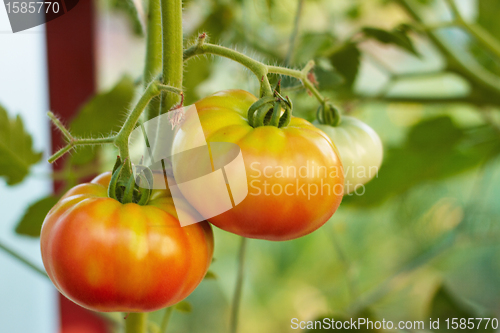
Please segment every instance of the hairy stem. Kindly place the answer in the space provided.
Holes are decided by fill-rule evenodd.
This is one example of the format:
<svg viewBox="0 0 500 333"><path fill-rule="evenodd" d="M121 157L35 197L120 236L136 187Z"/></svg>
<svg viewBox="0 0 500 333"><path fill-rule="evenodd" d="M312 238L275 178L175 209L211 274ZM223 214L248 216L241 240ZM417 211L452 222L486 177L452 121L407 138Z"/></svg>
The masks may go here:
<svg viewBox="0 0 500 333"><path fill-rule="evenodd" d="M273 93L266 75L269 73L273 73L290 76L300 79L305 87L317 98L320 103L324 103L325 99L316 88L313 83L309 80L308 75L314 65L314 61L310 61L302 70L296 70L283 67L266 65L243 54L235 50L221 46L202 42L205 38L203 33L198 43L192 46L184 51L184 60L186 61L192 57L204 54L213 54L231 59L245 66L256 75L259 80L263 79L264 90L269 94Z"/></svg>
<svg viewBox="0 0 500 333"><path fill-rule="evenodd" d="M125 324L125 333L147 333L147 313L129 313L126 319Z"/></svg>
<svg viewBox="0 0 500 333"><path fill-rule="evenodd" d="M267 77L268 72L267 70L267 66L262 63L247 56L235 50L218 45L206 43L204 43L205 34L201 34L197 44L185 50L183 57L185 61L194 56L206 54L213 54L231 59L243 65L256 75L259 80L264 79L264 90L271 95L272 90Z"/></svg>
<svg viewBox="0 0 500 333"><path fill-rule="evenodd" d="M276 66L267 66L269 73L274 73L294 77L300 79L305 87L307 89L313 94L320 103L324 103L325 99L310 80L309 81L308 75L309 71L314 67L314 61L310 60L302 71Z"/></svg>
<svg viewBox="0 0 500 333"><path fill-rule="evenodd" d="M244 272L245 257L247 241L246 237L242 237L239 250L238 257L238 266L237 277L231 310L230 325L230 333L236 333L237 331L239 311L241 300Z"/></svg>
<svg viewBox="0 0 500 333"><path fill-rule="evenodd" d="M132 111L127 118L121 129L116 136L114 142L119 151L122 161L127 161L122 172L123 179L127 179L132 173L130 162L130 156L128 146L128 140L130 135L134 129L142 113L152 98L158 95L163 91L166 91L177 94L181 93L181 90L173 87L160 84L153 80L148 86Z"/></svg>
<svg viewBox="0 0 500 333"><path fill-rule="evenodd" d="M147 29L146 34L146 56L143 77L144 86L146 89L150 82L156 79L161 72L162 66L162 55L161 32L161 13L160 0L149 0ZM147 107L146 112L146 121L158 116L160 112L160 98L154 98Z"/></svg>
<svg viewBox="0 0 500 333"><path fill-rule="evenodd" d="M152 98L158 95L163 91L167 91L171 93L182 94L180 89L161 84L156 81L152 81L148 86L143 94L140 98L137 104L127 118L124 124L116 136L112 136L100 138L74 138L70 133L50 111L48 115L52 120L54 124L64 135L68 141L67 145L51 156L48 160L51 163L55 161L76 146L83 145L98 145L106 143L113 143L118 147L122 160L129 160L128 140L130 135L134 129L142 113ZM124 177L131 175L131 169L128 162L123 173Z"/></svg>
<svg viewBox="0 0 500 333"><path fill-rule="evenodd" d="M161 14L163 58L162 59L162 81L166 84L181 90L183 77L183 44L182 21L182 0L161 0ZM168 93L163 93L161 100L161 113L163 114L169 111L178 101L178 96Z"/></svg>

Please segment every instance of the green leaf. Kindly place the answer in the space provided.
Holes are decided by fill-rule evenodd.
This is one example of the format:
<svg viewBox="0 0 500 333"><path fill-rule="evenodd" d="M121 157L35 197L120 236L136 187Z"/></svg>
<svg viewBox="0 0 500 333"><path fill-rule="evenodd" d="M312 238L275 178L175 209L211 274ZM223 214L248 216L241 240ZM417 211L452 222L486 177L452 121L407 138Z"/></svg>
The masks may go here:
<svg viewBox="0 0 500 333"><path fill-rule="evenodd" d="M340 85L344 82L343 76L336 71L327 60L323 58L319 58L316 62L316 66L314 68L314 72L316 79L318 83L318 88L321 90L330 90L334 89Z"/></svg>
<svg viewBox="0 0 500 333"><path fill-rule="evenodd" d="M18 223L15 229L15 233L23 235L33 237L39 237L40 235L41 227L45 218L45 217L50 210L58 201L59 197L51 195L34 202L30 205L26 211L24 215Z"/></svg>
<svg viewBox="0 0 500 333"><path fill-rule="evenodd" d="M361 53L355 43L348 43L342 47L332 54L329 58L331 63L335 70L343 76L347 87L352 87L358 73L360 64L360 57Z"/></svg>
<svg viewBox="0 0 500 333"><path fill-rule="evenodd" d="M301 37L294 54L294 62L298 64L305 63L309 61L310 59L314 59L333 47L335 42L335 38L329 33L325 32L326 33L307 33L302 36Z"/></svg>
<svg viewBox="0 0 500 333"><path fill-rule="evenodd" d="M434 296L431 304L430 315L429 317L434 321L439 320L439 328L432 329L433 332L448 332L463 331L486 332L493 332L491 321L486 329L486 322L484 319L480 325L478 320L474 320L475 329L466 328L462 330L458 325L458 329L454 329L451 327L453 318L456 318L459 326L460 324L460 319L464 318L466 321L470 318L475 318L479 317L476 313L463 304L459 303L447 290L444 286L441 286ZM446 321L449 318L449 329Z"/></svg>
<svg viewBox="0 0 500 333"><path fill-rule="evenodd" d="M458 127L448 115L425 120L413 126L410 130L404 142L399 146L391 147L386 150L384 160L377 177L365 185L365 193L361 195L344 196L343 204L353 204L361 206L370 206L380 204L391 197L402 194L415 186L419 186L427 181L441 180L471 169L489 161L500 154L500 142L498 133L490 126L483 125L464 128Z"/></svg>
<svg viewBox="0 0 500 333"><path fill-rule="evenodd" d="M175 310L179 311L180 312L188 313L192 312L192 304L187 301L181 301L175 305Z"/></svg>
<svg viewBox="0 0 500 333"><path fill-rule="evenodd" d="M208 271L205 276L204 279L215 280L218 278L216 274L214 272L210 271Z"/></svg>
<svg viewBox="0 0 500 333"><path fill-rule="evenodd" d="M377 28L368 27L364 27L362 30L365 36L365 37L372 38L382 43L387 44L391 44L399 47L416 56L420 56L417 50L416 50L412 41L407 34L407 30L403 29L399 27L394 29L390 31Z"/></svg>
<svg viewBox="0 0 500 333"><path fill-rule="evenodd" d="M98 94L91 99L82 107L77 116L70 124L70 130L73 136L78 137L96 137L109 135L114 131L119 130L127 111L133 99L135 90L133 81L130 77L125 76L109 91ZM76 150L71 159L72 163L79 165L87 163L91 161L95 158L98 147L83 147Z"/></svg>
<svg viewBox="0 0 500 333"><path fill-rule="evenodd" d="M43 153L34 151L32 145L32 139L29 133L26 132L21 118L18 114L15 118L10 119L5 109L0 104L0 177L4 177L8 185L14 185L20 183L28 175L30 167L40 161Z"/></svg>

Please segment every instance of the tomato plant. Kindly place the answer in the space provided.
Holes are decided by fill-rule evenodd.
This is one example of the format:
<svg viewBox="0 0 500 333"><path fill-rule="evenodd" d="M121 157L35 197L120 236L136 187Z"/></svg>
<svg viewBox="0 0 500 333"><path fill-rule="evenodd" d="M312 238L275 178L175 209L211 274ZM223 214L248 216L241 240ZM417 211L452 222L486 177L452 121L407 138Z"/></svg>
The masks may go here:
<svg viewBox="0 0 500 333"><path fill-rule="evenodd" d="M76 303L91 310L106 312L114 311L133 312L153 311L177 303L189 295L204 277L212 260L213 248L213 237L211 227L207 222L203 222L181 227L176 217L176 210L167 191L154 191L147 205L141 206L134 203L123 204L107 196L107 189L112 174L108 172L97 177L89 183L84 183L70 189L50 211L43 224L41 234L41 249L43 262L50 279L61 293Z"/></svg>
<svg viewBox="0 0 500 333"><path fill-rule="evenodd" d="M343 116L339 124L333 126L326 124L322 124L316 121L315 126L327 134L332 140L338 150L344 168L345 184L344 188L346 194L351 193L360 186L365 184L377 175L382 162L383 154L383 148L382 143L377 133L369 126L356 118L348 116Z"/></svg>
<svg viewBox="0 0 500 333"><path fill-rule="evenodd" d="M244 90L227 90L202 99L195 104L207 142L229 142L237 144L241 150L246 170L249 192L245 199L230 210L208 219L211 223L225 230L245 237L272 240L287 240L303 236L322 226L336 211L342 199L343 191L343 179L342 166L331 141L324 133L302 118L291 117L289 124L281 127L273 126L262 126L252 127L247 118L248 110L258 99ZM187 178L185 174L193 172L184 167L189 163L197 167L200 156L194 152L190 154L182 154L174 163L174 176L178 179ZM192 146L197 137L184 134L191 132L187 123L185 130L179 133L174 140L173 153L181 152ZM191 192L182 192L189 202L199 211L203 211L204 200L197 201ZM203 188L196 188L195 192L203 191Z"/></svg>

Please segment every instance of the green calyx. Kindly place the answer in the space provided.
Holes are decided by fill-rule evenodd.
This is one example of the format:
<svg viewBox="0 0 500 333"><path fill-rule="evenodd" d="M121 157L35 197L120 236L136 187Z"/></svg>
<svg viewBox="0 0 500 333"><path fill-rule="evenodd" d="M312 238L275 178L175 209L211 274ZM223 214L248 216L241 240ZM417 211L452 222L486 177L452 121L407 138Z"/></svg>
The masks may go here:
<svg viewBox="0 0 500 333"><path fill-rule="evenodd" d="M117 200L123 204L134 203L141 205L146 205L148 202L152 191L153 177L151 170L146 167L142 167L142 172L136 177L133 175L129 176L128 179L123 179L122 174L123 166L127 163L126 159L123 163L118 155L113 171L110 183L108 187L108 197ZM138 184L144 185L140 187Z"/></svg>
<svg viewBox="0 0 500 333"><path fill-rule="evenodd" d="M272 96L264 96L250 106L248 113L248 122L254 128L262 126L274 126L280 128L285 127L290 123L292 111L292 102L287 95L284 99L280 93L280 83L279 81Z"/></svg>
<svg viewBox="0 0 500 333"><path fill-rule="evenodd" d="M340 124L341 120L341 117L340 112L337 107L336 107L332 104L329 102L324 102L318 107L317 112L317 119L319 123L328 125L332 126L336 126Z"/></svg>

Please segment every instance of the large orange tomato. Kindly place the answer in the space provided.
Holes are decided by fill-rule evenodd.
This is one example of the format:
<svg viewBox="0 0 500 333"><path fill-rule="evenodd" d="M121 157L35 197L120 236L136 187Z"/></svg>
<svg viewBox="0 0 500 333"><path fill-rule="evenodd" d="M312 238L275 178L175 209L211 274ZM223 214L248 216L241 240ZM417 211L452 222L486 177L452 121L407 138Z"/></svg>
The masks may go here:
<svg viewBox="0 0 500 333"><path fill-rule="evenodd" d="M92 310L106 312L112 311L131 312L153 311L177 303L189 295L197 286L205 275L212 260L213 248L213 235L210 225L205 221L184 227L180 227L172 200L167 191L155 191L147 205L143 206L133 203L123 204L107 196L107 187L110 181L111 173L104 173L89 183L78 185L67 192L48 214L43 224L41 234L41 250L43 262L49 277L60 292L79 305Z"/></svg>
<svg viewBox="0 0 500 333"><path fill-rule="evenodd" d="M214 94L195 103L200 122L187 118L175 136L173 146L173 171L178 184L194 175L201 176L207 172L200 169L207 164L202 161L204 156L192 148L198 146L199 138L194 127L201 123L204 136L210 147L216 142L229 142L237 145L241 150L247 177L244 182L248 189L248 194L239 204L232 197L233 207L218 215L205 217L213 224L222 229L245 237L279 241L301 237L319 228L334 214L342 199L344 179L341 161L331 140L327 135L304 119L293 117L288 125L282 127L270 126L251 127L246 116L250 106L258 99L244 90L227 90ZM183 195L200 212L209 211L217 198L223 199L227 194L221 192L242 193L241 182L232 182L228 178L228 189L216 190L200 182L199 187L181 188ZM212 163L213 172L230 161L223 163ZM227 169L225 178L230 176Z"/></svg>

